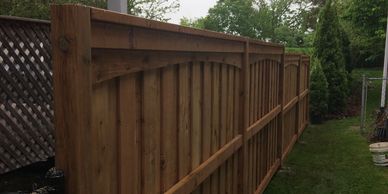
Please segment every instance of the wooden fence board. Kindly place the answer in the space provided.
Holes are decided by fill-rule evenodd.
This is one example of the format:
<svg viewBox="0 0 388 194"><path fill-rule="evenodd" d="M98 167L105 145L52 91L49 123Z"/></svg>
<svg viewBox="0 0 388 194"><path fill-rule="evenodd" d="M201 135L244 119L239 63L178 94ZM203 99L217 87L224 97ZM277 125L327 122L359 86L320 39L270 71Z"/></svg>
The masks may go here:
<svg viewBox="0 0 388 194"><path fill-rule="evenodd" d="M141 135L141 97L140 78L139 74L129 74L131 75L124 76L120 78L119 87L119 104L121 108L119 114L119 130L118 134L119 140L119 153L119 165L120 169L119 172L120 176L119 177L120 193L132 193L137 194L141 193L141 179L140 181L141 173L141 147L140 143ZM165 134L172 136L166 130ZM168 180L169 176L164 179Z"/></svg>
<svg viewBox="0 0 388 194"><path fill-rule="evenodd" d="M160 192L160 135L161 122L160 117L160 70L152 70L144 73L143 82L143 105L142 103L143 112L142 141L143 139L142 150L142 193L148 194Z"/></svg>
<svg viewBox="0 0 388 194"><path fill-rule="evenodd" d="M179 167L178 171L179 173L179 179L181 179L189 173L191 169L191 150L190 142L191 144L190 135L191 131L190 118L190 76L190 64L182 64L179 68L179 83L178 81L179 87L179 103L178 107L179 113L178 122L179 126L178 131L178 138L179 144L178 149L179 163L178 161Z"/></svg>
<svg viewBox="0 0 388 194"><path fill-rule="evenodd" d="M91 148L92 155L88 160L93 160L93 164L90 166L92 173L87 175L92 177L95 181L92 183L93 193L118 193L118 183L117 176L118 171L117 160L118 155L117 140L117 124L116 119L118 118L117 114L117 95L116 80L110 80L109 82L105 82L94 87L92 93L92 113L91 118L93 122L91 124L91 129L94 129L89 134L93 140Z"/></svg>
<svg viewBox="0 0 388 194"><path fill-rule="evenodd" d="M177 167L178 163L178 153L177 149L178 145L178 125L177 127L178 109L178 72L176 67L172 66L168 66L162 70L162 108L162 137L161 141L162 157L162 191L165 192L175 184L178 180L178 171Z"/></svg>

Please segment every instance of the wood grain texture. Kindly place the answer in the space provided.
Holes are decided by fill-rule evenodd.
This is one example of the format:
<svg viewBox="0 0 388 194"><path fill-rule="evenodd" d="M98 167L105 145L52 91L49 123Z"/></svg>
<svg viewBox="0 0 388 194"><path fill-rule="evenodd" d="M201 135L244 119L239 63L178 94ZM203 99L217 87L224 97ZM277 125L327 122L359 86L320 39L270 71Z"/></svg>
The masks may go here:
<svg viewBox="0 0 388 194"><path fill-rule="evenodd" d="M118 139L117 128L117 117L118 119L117 110L118 105L117 98L117 84L116 80L111 80L111 81L100 84L93 87L92 98L92 119L91 128L94 130L89 133L90 138L93 140L88 149L92 154L91 159L93 162L89 164L92 169L91 177L93 177L93 182L92 193L118 193L118 164L117 160L118 156L118 148L117 143Z"/></svg>
<svg viewBox="0 0 388 194"><path fill-rule="evenodd" d="M142 144L142 193L149 194L156 193L160 193L160 175L161 177L160 168L160 138L161 128L160 111L161 107L160 100L160 70L152 70L144 73L143 82L143 108L143 113Z"/></svg>
<svg viewBox="0 0 388 194"><path fill-rule="evenodd" d="M216 64L212 64L212 118L212 153L214 153L219 149L220 145L220 91L220 77L221 79L220 72L221 72L220 65L215 63ZM219 169L217 169L217 171L212 175L211 180L211 193L218 193L219 191Z"/></svg>
<svg viewBox="0 0 388 194"><path fill-rule="evenodd" d="M190 97L191 93L190 88L190 82L191 77L190 72L190 64L184 64L179 67L178 81L179 89L179 98L178 111L179 109L178 118L178 157L179 161L178 163L179 167L178 171L179 179L181 179L189 173L191 169L191 130L190 117L191 113L190 104Z"/></svg>
<svg viewBox="0 0 388 194"><path fill-rule="evenodd" d="M203 108L202 119L203 123L202 138L202 162L205 162L211 155L212 149L211 145L212 133L212 104L211 106L212 100L212 70L211 63L205 62L203 68ZM202 193L205 194L210 194L210 193L211 180L209 176L204 182L202 186Z"/></svg>
<svg viewBox="0 0 388 194"><path fill-rule="evenodd" d="M192 93L191 104L192 109L191 118L192 129L191 134L191 171L195 170L199 166L201 162L201 158L202 154L201 150L202 146L201 144L202 130L202 120L201 116L202 112L201 110L202 106L201 107L202 101L202 74L201 72L202 68L201 64L197 62L198 63L193 63L192 67L192 71L191 92ZM200 186L192 194L200 194Z"/></svg>
<svg viewBox="0 0 388 194"><path fill-rule="evenodd" d="M177 127L178 109L178 69L174 66L169 66L162 69L161 79L162 95L162 120L161 153L162 187L162 191L165 192L175 184L178 180L178 154L177 150L178 144L178 125Z"/></svg>
<svg viewBox="0 0 388 194"><path fill-rule="evenodd" d="M54 86L54 109L56 117L55 121L56 133L56 167L64 170L67 177L65 184L67 193L73 193L77 194L90 192L93 188L93 181L91 165L93 164L90 153L87 148L92 144L92 140L89 135L91 131L92 115L91 103L92 95L92 86L90 82L91 63L90 38L90 9L86 7L62 6L51 6L52 30L51 36L53 47L53 64ZM60 46L65 41L68 47Z"/></svg>
<svg viewBox="0 0 388 194"><path fill-rule="evenodd" d="M131 75L120 77L119 88L119 102L120 107L119 116L118 146L119 152L118 151L119 169L119 193L123 194L127 193L140 194L141 192L141 143L141 107L142 99L141 101L140 74L131 74Z"/></svg>

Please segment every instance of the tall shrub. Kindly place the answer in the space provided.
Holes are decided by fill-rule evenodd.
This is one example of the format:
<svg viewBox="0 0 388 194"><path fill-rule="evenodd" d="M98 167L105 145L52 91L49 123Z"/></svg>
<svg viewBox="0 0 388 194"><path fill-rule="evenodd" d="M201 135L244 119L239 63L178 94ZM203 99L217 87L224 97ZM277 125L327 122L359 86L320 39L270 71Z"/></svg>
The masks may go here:
<svg viewBox="0 0 388 194"><path fill-rule="evenodd" d="M325 117L328 111L328 83L325 76L320 63L319 60L318 60L314 58L312 62L311 74L310 89L310 119L312 123L321 123Z"/></svg>
<svg viewBox="0 0 388 194"><path fill-rule="evenodd" d="M328 109L329 113L340 113L344 110L346 106L347 90L348 81L347 80L347 73L345 69L345 58L343 52L342 42L340 32L340 25L335 5L333 4L332 0L327 0L327 1L324 7L321 11L317 27L316 36L314 42L314 55L320 62L328 83L329 94Z"/></svg>

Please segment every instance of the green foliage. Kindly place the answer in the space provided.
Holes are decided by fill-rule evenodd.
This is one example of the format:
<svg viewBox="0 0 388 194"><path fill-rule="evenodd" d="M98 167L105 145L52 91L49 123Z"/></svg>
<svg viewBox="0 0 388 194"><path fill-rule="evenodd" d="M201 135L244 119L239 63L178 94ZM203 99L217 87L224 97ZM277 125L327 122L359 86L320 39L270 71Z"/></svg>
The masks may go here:
<svg viewBox="0 0 388 194"><path fill-rule="evenodd" d="M204 28L207 29L231 34L251 37L255 38L259 37L260 27L257 22L259 18L258 13L253 7L253 0L220 0L214 7L209 9L208 14L204 20Z"/></svg>
<svg viewBox="0 0 388 194"><path fill-rule="evenodd" d="M350 36L351 46L354 62L359 66L382 66L384 57L385 31L387 19L388 4L388 0L347 0L342 7L342 20L347 26L346 30Z"/></svg>
<svg viewBox="0 0 388 194"><path fill-rule="evenodd" d="M180 21L180 25L190 27L201 29L204 29L205 27L205 18L193 19L188 18L186 17L182 17Z"/></svg>
<svg viewBox="0 0 388 194"><path fill-rule="evenodd" d="M52 3L58 4L71 3L77 3L95 7L103 8L107 7L107 0L0 0L0 15L8 15L40 19L49 19L50 15L49 10L49 5ZM176 11L179 7L179 2L176 0L128 0L128 13L134 15L157 20L166 21L170 19L164 16L167 13Z"/></svg>
<svg viewBox="0 0 388 194"><path fill-rule="evenodd" d="M170 13L177 11L180 7L179 0L128 0L128 13L134 15L140 16L145 18L157 20L162 21L167 21L171 18L167 18L165 14Z"/></svg>
<svg viewBox="0 0 388 194"><path fill-rule="evenodd" d="M312 47L312 33L308 31L304 22L306 21L300 18L304 14L303 10L306 3L297 3L297 0L274 0L270 1L258 0L220 0L213 8L209 9L208 15L202 18L195 20L184 18L181 20L181 24L187 26L206 29L221 32L237 35L241 35L273 42L285 44L290 47ZM291 9L294 5L298 9Z"/></svg>
<svg viewBox="0 0 388 194"><path fill-rule="evenodd" d="M340 34L340 24L338 19L337 12L335 5L331 0L327 0L325 7L322 10L319 17L319 21L314 42L314 56L321 61L322 68L327 80L329 89L329 104L328 102L329 113L341 113L346 107L346 102L348 90L347 73L345 69L345 58L343 53L342 40Z"/></svg>
<svg viewBox="0 0 388 194"><path fill-rule="evenodd" d="M311 122L316 123L320 123L325 117L328 111L328 100L329 94L328 87L328 83L325 76L320 63L317 59L314 59L312 63L310 82L310 114Z"/></svg>
<svg viewBox="0 0 388 194"><path fill-rule="evenodd" d="M354 67L353 64L351 50L350 45L351 43L347 34L347 33L341 25L339 31L340 44L342 48L342 52L344 56L345 69L350 73Z"/></svg>
<svg viewBox="0 0 388 194"><path fill-rule="evenodd" d="M0 15L7 15L23 17L41 19L49 19L50 13L49 11L50 9L49 5L52 3L58 4L71 3L78 3L91 6L98 7L102 7L102 8L106 7L106 0L2 0L0 3Z"/></svg>

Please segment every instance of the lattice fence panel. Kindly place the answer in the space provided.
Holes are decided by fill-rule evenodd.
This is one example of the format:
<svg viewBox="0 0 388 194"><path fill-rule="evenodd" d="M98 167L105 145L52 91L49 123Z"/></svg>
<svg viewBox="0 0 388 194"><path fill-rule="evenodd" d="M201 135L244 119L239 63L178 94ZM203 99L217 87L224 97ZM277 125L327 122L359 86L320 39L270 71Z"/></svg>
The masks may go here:
<svg viewBox="0 0 388 194"><path fill-rule="evenodd" d="M49 36L50 34L50 25L48 22L6 17L0 17L0 174L35 162L44 160L54 155L53 97L52 93L51 48Z"/></svg>

